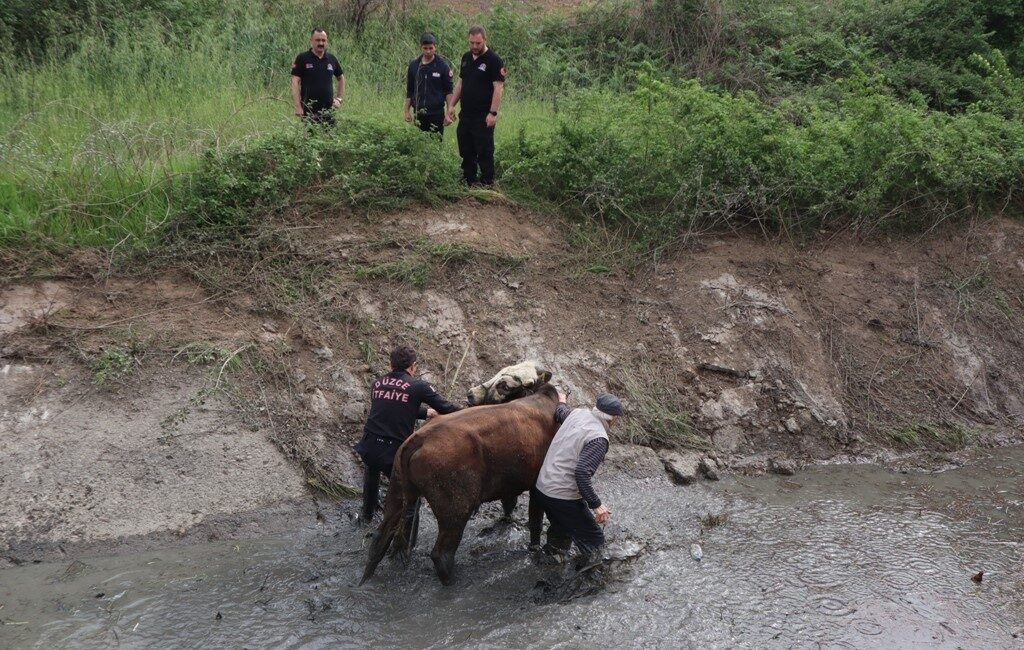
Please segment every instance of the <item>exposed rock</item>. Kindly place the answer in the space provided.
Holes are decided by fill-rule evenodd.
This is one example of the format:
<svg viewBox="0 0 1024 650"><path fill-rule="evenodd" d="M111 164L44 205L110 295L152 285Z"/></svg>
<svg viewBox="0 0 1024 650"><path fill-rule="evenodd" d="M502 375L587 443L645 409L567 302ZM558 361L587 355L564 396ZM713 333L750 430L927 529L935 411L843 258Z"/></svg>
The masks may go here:
<svg viewBox="0 0 1024 650"><path fill-rule="evenodd" d="M605 458L605 464L631 477L640 478L664 477L665 471L662 462L655 451L648 447L629 444L611 444Z"/></svg>
<svg viewBox="0 0 1024 650"><path fill-rule="evenodd" d="M312 350L313 355L318 359L322 361L328 361L333 360L334 354L332 350L328 347L324 346L325 347L317 348Z"/></svg>
<svg viewBox="0 0 1024 650"><path fill-rule="evenodd" d="M687 485L691 484L697 480L701 456L698 452L682 452L666 451L658 453L661 459L665 468L676 482L683 485Z"/></svg>
<svg viewBox="0 0 1024 650"><path fill-rule="evenodd" d="M758 455L742 457L731 461L729 466L731 470L747 475L754 476L762 475L767 471L768 465L768 461L764 456Z"/></svg>
<svg viewBox="0 0 1024 650"><path fill-rule="evenodd" d="M718 450L729 453L735 452L739 445L743 437L743 431L739 426L731 425L725 425L715 431L712 435L712 441Z"/></svg>
<svg viewBox="0 0 1024 650"><path fill-rule="evenodd" d="M785 428L789 433L794 434L800 434L801 429L800 425L794 417L789 417L784 424Z"/></svg>
<svg viewBox="0 0 1024 650"><path fill-rule="evenodd" d="M304 400L309 411L316 417L323 420L331 419L332 413L329 402L323 392L318 387L304 396Z"/></svg>
<svg viewBox="0 0 1024 650"><path fill-rule="evenodd" d="M703 476L710 480L715 481L719 480L720 476L719 472L721 468L716 460L710 457L705 457L700 460L699 465L699 469Z"/></svg>
<svg viewBox="0 0 1024 650"><path fill-rule="evenodd" d="M768 461L768 470L772 473L787 476L791 476L795 474L797 467L796 462L791 459L777 459L773 458Z"/></svg>

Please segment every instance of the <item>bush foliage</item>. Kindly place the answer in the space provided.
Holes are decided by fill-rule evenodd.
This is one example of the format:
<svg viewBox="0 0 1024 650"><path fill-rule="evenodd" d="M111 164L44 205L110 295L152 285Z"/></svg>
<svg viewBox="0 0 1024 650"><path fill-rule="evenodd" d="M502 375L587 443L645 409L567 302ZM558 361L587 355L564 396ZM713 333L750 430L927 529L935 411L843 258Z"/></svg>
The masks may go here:
<svg viewBox="0 0 1024 650"><path fill-rule="evenodd" d="M460 195L458 161L443 152L439 141L399 125L344 118L336 127L295 128L249 145L233 147L223 152L208 152L197 170L182 187L183 201L178 228L198 227L229 235L248 229L255 218L307 199L339 206L377 208L399 207L413 201L428 203L451 199Z"/></svg>

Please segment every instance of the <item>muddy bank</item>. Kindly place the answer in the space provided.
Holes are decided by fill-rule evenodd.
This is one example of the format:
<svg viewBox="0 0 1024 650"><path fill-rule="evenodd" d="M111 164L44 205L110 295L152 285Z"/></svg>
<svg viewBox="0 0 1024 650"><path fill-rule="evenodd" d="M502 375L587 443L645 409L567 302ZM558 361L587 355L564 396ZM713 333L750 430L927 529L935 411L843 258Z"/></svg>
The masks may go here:
<svg viewBox="0 0 1024 650"><path fill-rule="evenodd" d="M8 550L177 535L238 513L311 508L311 487L341 496L358 485L358 469L349 449L359 434L371 378L385 370L387 349L401 341L418 347L427 379L460 400L468 386L507 364L530 358L547 366L579 405L606 389L625 395L635 415L619 439L692 453L700 478L713 473L791 473L805 464L883 459L933 467L957 465L961 450L1019 442L1024 420L1024 340L1024 227L1006 219L911 240L773 242L747 237L712 239L678 249L655 263L626 264L625 253L571 236L562 224L508 205L467 200L451 206L383 215L285 215L248 248L112 265L109 260L76 259L66 268L41 269L0 289L0 432L10 450L0 466L0 538Z"/></svg>

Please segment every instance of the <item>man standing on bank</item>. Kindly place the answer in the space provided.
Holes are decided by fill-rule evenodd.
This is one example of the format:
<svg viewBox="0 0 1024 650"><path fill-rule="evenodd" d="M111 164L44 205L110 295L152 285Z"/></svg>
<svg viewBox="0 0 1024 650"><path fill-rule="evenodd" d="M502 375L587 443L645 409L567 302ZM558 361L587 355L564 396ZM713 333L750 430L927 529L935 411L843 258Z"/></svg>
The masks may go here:
<svg viewBox="0 0 1024 650"><path fill-rule="evenodd" d="M589 567L600 562L605 538L599 524L604 524L610 518L611 512L602 502L592 486L591 479L604 458L609 447L608 432L623 413L622 401L613 395L605 393L598 396L593 409L570 409L564 402L564 398L560 393L560 403L556 409L555 420L562 423L551 443L544 460L532 496L538 499L550 522L545 549L548 553L567 554L573 541L581 554L577 559L577 568Z"/></svg>
<svg viewBox="0 0 1024 650"><path fill-rule="evenodd" d="M390 476L396 451L403 441L411 435L417 419L428 419L460 409L437 393L433 386L414 376L418 367L416 353L411 347L401 346L394 349L390 355L391 372L376 380L371 389L371 405L363 436L355 449L366 465L363 486L363 504L360 523L369 524L377 507L380 473Z"/></svg>
<svg viewBox="0 0 1024 650"><path fill-rule="evenodd" d="M422 55L411 61L408 67L406 97L404 107L405 121L414 122L422 131L439 133L443 138L444 126L450 124L448 114L452 106L453 88L453 73L447 62L436 54L437 43L436 38L431 32L424 32L420 38Z"/></svg>
<svg viewBox="0 0 1024 650"><path fill-rule="evenodd" d="M487 47L486 33L483 27L473 25L468 32L469 51L463 55L460 66L460 77L455 86L448 116L450 121L455 121L454 104L461 102L461 109L457 131L459 153L461 157L464 179L470 185L481 183L491 185L494 181L494 130L497 120L503 93L506 70L500 57Z"/></svg>
<svg viewBox="0 0 1024 650"><path fill-rule="evenodd" d="M295 114L313 123L323 123L334 124L334 119L329 110L340 107L344 100L345 88L345 78L340 64L336 57L327 51L327 34L323 29L317 28L312 31L310 38L310 49L299 54L294 61L291 71L292 78L291 89ZM336 89L332 89L332 80L336 80Z"/></svg>

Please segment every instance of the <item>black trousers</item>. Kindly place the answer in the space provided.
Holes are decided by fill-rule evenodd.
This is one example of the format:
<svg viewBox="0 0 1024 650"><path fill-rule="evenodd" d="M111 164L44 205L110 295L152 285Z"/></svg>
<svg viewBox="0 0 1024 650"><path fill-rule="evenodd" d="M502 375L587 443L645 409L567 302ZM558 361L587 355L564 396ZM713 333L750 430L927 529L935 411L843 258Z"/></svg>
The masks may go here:
<svg viewBox="0 0 1024 650"><path fill-rule="evenodd" d="M386 476L390 476L392 469L392 465L380 466L375 466L367 465L364 470L363 493L363 502L361 514L363 522L369 523L372 519L379 503L379 495L380 477L382 473Z"/></svg>
<svg viewBox="0 0 1024 650"><path fill-rule="evenodd" d="M382 473L386 476L390 476L395 454L401 442L395 439L379 436L365 435L356 446L355 449L365 464L363 488L363 497L362 518L365 523L371 521L378 506L380 478Z"/></svg>
<svg viewBox="0 0 1024 650"><path fill-rule="evenodd" d="M444 112L427 112L417 112L415 116L415 123L421 131L440 134L438 135L443 138L444 126Z"/></svg>
<svg viewBox="0 0 1024 650"><path fill-rule="evenodd" d="M531 492L531 498L537 498L550 522L547 534L548 544L560 550L568 551L572 542L575 542L580 552L587 554L592 553L604 545L605 539L602 529L597 523L590 510L582 499L576 500L567 500L552 498L533 488Z"/></svg>
<svg viewBox="0 0 1024 650"><path fill-rule="evenodd" d="M336 126L336 121L332 111L326 110L312 112L308 108L302 118L309 124L319 124L332 126Z"/></svg>
<svg viewBox="0 0 1024 650"><path fill-rule="evenodd" d="M494 129L486 126L486 115L480 116L473 116L462 113L460 117L457 129L457 135L459 154L462 159L462 168L465 181L470 184L481 182L489 185L494 183Z"/></svg>

